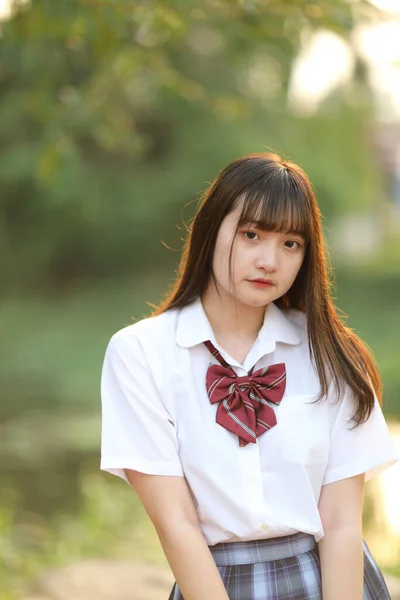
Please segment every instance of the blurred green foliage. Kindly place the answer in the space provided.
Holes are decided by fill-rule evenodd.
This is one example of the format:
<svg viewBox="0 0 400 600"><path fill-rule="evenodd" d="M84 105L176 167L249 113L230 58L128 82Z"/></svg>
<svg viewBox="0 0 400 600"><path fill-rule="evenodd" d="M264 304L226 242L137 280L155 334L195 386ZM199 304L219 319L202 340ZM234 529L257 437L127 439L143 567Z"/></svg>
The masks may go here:
<svg viewBox="0 0 400 600"><path fill-rule="evenodd" d="M303 164L314 182L324 211L330 214L377 201L380 180L371 149L371 114L362 62L359 57L355 80L345 89L333 94L316 117L302 118L288 110L288 87L293 65L301 47L314 31L325 27L349 40L355 22L371 20L376 11L364 0L352 4L344 0L201 0L132 2L128 0L75 0L68 2L34 0L17 4L13 18L3 23L0 44L0 141L2 152L0 167L0 271L4 291L40 287L68 290L79 279L140 272L160 258L160 240L179 248L181 238L174 225L181 222L182 207L193 201L226 162L239 155L272 147ZM190 220L194 206L184 213ZM164 263L171 264L168 254Z"/></svg>

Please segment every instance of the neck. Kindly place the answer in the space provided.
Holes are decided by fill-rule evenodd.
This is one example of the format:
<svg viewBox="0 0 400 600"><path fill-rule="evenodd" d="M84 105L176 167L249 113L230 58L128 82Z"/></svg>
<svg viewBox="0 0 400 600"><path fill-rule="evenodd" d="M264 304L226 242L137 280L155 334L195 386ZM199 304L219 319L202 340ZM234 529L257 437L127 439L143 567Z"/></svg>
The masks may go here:
<svg viewBox="0 0 400 600"><path fill-rule="evenodd" d="M203 307L215 336L218 342L229 339L239 341L254 341L257 337L259 331L262 326L264 318L265 307L251 307L240 302L232 296L226 294L222 289L219 294L212 283L201 297Z"/></svg>

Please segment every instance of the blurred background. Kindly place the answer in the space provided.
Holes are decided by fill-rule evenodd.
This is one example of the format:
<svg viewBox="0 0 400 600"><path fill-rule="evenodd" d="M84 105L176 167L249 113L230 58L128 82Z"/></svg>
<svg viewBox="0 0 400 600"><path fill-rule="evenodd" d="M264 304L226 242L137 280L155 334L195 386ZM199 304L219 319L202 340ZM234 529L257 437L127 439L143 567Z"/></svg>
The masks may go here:
<svg viewBox="0 0 400 600"><path fill-rule="evenodd" d="M99 470L100 405L99 384L102 361L109 337L118 329L149 314L173 281L185 233L202 193L227 162L246 153L273 149L301 164L313 181L324 217L325 234L332 252L335 302L373 350L384 380L384 412L400 451L400 2L396 0L147 0L1 0L0 5L0 318L2 349L0 368L0 600L70 600L166 598L171 580L154 531L130 487ZM397 465L367 485L365 508L366 538L386 574L400 577L400 471Z"/></svg>

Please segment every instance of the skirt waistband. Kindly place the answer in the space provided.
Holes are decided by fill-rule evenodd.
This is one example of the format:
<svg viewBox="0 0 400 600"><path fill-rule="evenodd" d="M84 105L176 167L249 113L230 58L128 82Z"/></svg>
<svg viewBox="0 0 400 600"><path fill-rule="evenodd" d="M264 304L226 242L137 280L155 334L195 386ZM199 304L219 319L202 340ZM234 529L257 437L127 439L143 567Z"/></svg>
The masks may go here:
<svg viewBox="0 0 400 600"><path fill-rule="evenodd" d="M316 546L316 542L313 535L300 532L296 534L292 535L268 539L237 542L220 543L209 547L217 566L227 566L251 564L284 559L291 557L313 550Z"/></svg>

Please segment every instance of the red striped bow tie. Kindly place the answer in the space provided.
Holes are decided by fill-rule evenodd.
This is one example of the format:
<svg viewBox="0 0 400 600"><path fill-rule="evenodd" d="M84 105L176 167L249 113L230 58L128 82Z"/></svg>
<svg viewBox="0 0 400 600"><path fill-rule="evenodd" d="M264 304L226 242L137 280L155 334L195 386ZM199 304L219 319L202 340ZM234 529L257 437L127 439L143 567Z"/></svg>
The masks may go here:
<svg viewBox="0 0 400 600"><path fill-rule="evenodd" d="M205 345L213 355L221 364L212 364L208 369L206 379L206 387L211 404L219 402L216 415L216 422L228 430L238 435L240 446L245 446L250 442L255 443L257 437L274 426L277 422L274 410L268 405L272 403L279 405L283 396L286 385L286 371L284 363L275 364L258 370L253 373L253 369L245 376L237 376L232 366L227 363L210 341L205 341Z"/></svg>

